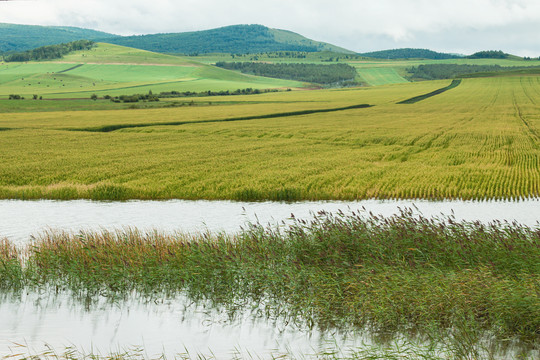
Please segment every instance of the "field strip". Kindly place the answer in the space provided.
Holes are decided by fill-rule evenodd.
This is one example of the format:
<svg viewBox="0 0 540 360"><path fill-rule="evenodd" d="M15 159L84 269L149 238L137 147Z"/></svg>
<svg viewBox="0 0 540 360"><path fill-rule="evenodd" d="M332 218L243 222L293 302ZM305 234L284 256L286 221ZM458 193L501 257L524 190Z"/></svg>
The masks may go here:
<svg viewBox="0 0 540 360"><path fill-rule="evenodd" d="M431 97L438 95L456 87L460 85L461 83L461 79L456 79L458 80L452 80L451 84L448 86L434 91L427 94L422 95L407 99L397 103L398 104L413 104Z"/></svg>
<svg viewBox="0 0 540 360"><path fill-rule="evenodd" d="M153 66L176 67L202 67L202 66L195 64L171 64L149 63L134 63L112 62L85 62L81 64L81 62L49 62L47 63L58 64L72 64L91 65L116 65L139 66Z"/></svg>
<svg viewBox="0 0 540 360"><path fill-rule="evenodd" d="M531 136L532 140L536 142L537 143L537 145L540 140L540 135L539 135L537 130L533 127L529 123L524 117L520 108L518 105L514 93L514 96L513 103L517 113L518 117L525 126Z"/></svg>
<svg viewBox="0 0 540 360"><path fill-rule="evenodd" d="M175 79L168 81L161 82L155 83L145 83L138 85L115 87L100 88L91 90L84 90L75 92L76 94L101 92L110 91L138 88L152 86L166 85L178 83L191 82L199 80L195 78L186 78L182 79ZM50 93L46 95L59 95L73 93L72 91L68 91L64 92L60 92ZM113 84L109 86L114 86ZM72 98L75 99L77 98Z"/></svg>
<svg viewBox="0 0 540 360"><path fill-rule="evenodd" d="M187 121L161 122L153 123L127 124L110 125L99 127L87 128L65 129L63 130L74 131L99 132L110 132L127 128L136 128L158 126L173 126L191 124L226 122L242 121L251 120L276 118L297 116L314 114L319 113L325 113L342 111L346 110L359 109L373 107L373 105L365 104L359 104L345 107L326 109L305 110L289 112L260 115L222 119Z"/></svg>

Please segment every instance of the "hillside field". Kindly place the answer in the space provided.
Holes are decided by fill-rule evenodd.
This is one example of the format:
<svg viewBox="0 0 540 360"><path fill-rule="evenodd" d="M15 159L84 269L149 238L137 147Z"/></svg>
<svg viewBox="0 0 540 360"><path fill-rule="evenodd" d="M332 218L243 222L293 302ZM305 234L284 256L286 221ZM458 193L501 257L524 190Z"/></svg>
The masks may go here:
<svg viewBox="0 0 540 360"><path fill-rule="evenodd" d="M66 56L61 60L21 63L0 63L0 99L13 94L30 97L36 94L46 99L57 98L89 98L93 93L99 96L110 95L128 95L139 93L170 91L209 91L232 90L248 88L256 88L260 89L302 87L300 82L244 75L182 58L107 44L100 44L95 48L85 51L79 51Z"/></svg>
<svg viewBox="0 0 540 360"><path fill-rule="evenodd" d="M273 200L396 198L454 199L516 198L540 195L540 152L540 78L534 76L495 78L465 79L457 87L414 104L396 104L401 101L448 86L449 80L399 84L369 88L272 93L246 96L197 98L194 106L160 109L43 112L3 114L0 120L2 151L0 155L0 198L19 198L166 199L173 198L196 199ZM369 108L343 109L358 104L370 104ZM299 114L304 110L327 110L327 112Z"/></svg>
<svg viewBox="0 0 540 360"><path fill-rule="evenodd" d="M359 75L359 79L369 86L375 86L407 82L407 69L409 68L427 64L492 65L497 65L507 67L540 66L540 60L526 61L518 58L502 59L470 59L464 58L437 60L425 59L396 60L370 59L357 55L329 52L306 53L298 52L277 52L273 53L251 54L240 55L242 54L206 54L187 57L192 60L207 64L214 64L221 61L232 61L241 62L258 61L268 63L304 63L327 64L346 63L356 68Z"/></svg>

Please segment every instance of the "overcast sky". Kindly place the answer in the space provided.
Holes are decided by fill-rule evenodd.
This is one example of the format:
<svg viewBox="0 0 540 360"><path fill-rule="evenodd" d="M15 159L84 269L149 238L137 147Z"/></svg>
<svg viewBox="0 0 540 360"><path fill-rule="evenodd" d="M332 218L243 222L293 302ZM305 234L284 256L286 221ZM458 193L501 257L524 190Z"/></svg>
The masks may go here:
<svg viewBox="0 0 540 360"><path fill-rule="evenodd" d="M203 30L232 24L261 24L271 27L294 31L313 39L332 43L359 52L405 47L428 48L439 51L468 54L481 50L500 50L524 56L540 56L540 0L81 0L30 0L10 1L0 0L0 22L24 24L78 26L124 35Z"/></svg>

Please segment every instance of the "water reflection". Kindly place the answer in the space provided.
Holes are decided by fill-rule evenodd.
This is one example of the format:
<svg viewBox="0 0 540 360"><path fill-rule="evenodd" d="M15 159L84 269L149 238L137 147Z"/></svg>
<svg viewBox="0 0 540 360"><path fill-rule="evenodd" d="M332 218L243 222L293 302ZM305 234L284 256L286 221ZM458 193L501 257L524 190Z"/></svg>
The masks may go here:
<svg viewBox="0 0 540 360"><path fill-rule="evenodd" d="M322 333L314 329L308 331L286 323L277 318L268 319L255 307L247 307L241 311L230 312L211 305L207 302L195 302L185 295L166 298L156 298L148 301L135 294L120 300L113 300L102 296L78 297L46 291L41 293L25 291L19 294L1 295L0 300L0 356L22 350L15 344L23 344L30 353L38 354L48 347L61 350L72 345L86 353L108 354L112 352L142 347L149 356L164 354L171 357L181 353L230 354L246 349L262 357L274 353L296 353L301 354L320 353L329 349L359 347L367 340L360 335L348 336L336 333Z"/></svg>
<svg viewBox="0 0 540 360"><path fill-rule="evenodd" d="M353 353L358 358L413 358L446 359L454 356L455 345L448 341L434 344L418 334L375 334L367 332L354 332L322 331L311 329L289 322L278 316L266 316L267 312L255 305L225 309L208 301L194 301L184 293L171 297L160 297L146 298L134 293L117 298L68 294L49 289L40 291L23 291L19 293L0 293L0 358L15 354L23 355L38 355L46 353L61 355L67 349L74 349L85 355L94 354L104 356L116 353L142 354L144 358L158 358L164 355L168 358L273 358L284 354L289 358L320 358L321 354L335 354L334 358L350 357ZM540 355L538 349L527 348L515 343L501 343L487 338L478 344L478 351L472 358L506 359L510 358L535 359Z"/></svg>

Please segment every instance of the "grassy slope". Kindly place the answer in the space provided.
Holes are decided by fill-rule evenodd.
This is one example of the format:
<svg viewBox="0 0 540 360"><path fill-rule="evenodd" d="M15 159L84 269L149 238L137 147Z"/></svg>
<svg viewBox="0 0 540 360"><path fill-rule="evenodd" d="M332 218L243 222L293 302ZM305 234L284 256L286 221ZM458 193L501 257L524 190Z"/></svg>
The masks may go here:
<svg viewBox="0 0 540 360"><path fill-rule="evenodd" d="M408 81L397 73L394 68L369 68L358 71L361 77L364 81L370 85L375 86L390 84L404 83Z"/></svg>
<svg viewBox="0 0 540 360"><path fill-rule="evenodd" d="M49 98L67 98L88 97L94 93L101 95L109 94L114 95L165 91L180 91L235 90L239 88L274 88L303 86L299 82L242 75L235 72L219 69L187 59L107 44L99 44L96 48L71 54L60 60L44 62L10 63L0 65L0 97L6 97L10 94L19 94L27 97L36 94ZM75 65L84 65L73 69Z"/></svg>
<svg viewBox="0 0 540 360"><path fill-rule="evenodd" d="M447 86L449 81L423 82L353 90L279 93L233 98L238 103L226 105L232 99L215 97L198 101L213 101L212 106L171 109L21 114L6 114L0 121L0 127L10 129L1 133L4 151L0 156L0 196L7 198L75 198L142 198L273 199L277 200L383 198L469 198L536 196L540 195L539 148L540 119L537 98L540 94L539 77L467 79L457 88L412 105L397 105L396 102ZM125 129L109 133L94 133L62 130L121 124L216 119L310 109L341 107L368 102L376 107L330 113L235 122L166 126Z"/></svg>
<svg viewBox="0 0 540 360"><path fill-rule="evenodd" d="M340 53L352 54L353 52L349 50L327 43L315 41L307 38L294 32L285 30L277 29L270 29L270 31L274 36L275 40L281 43L292 44L297 44L309 46L315 46L320 51L330 51Z"/></svg>

